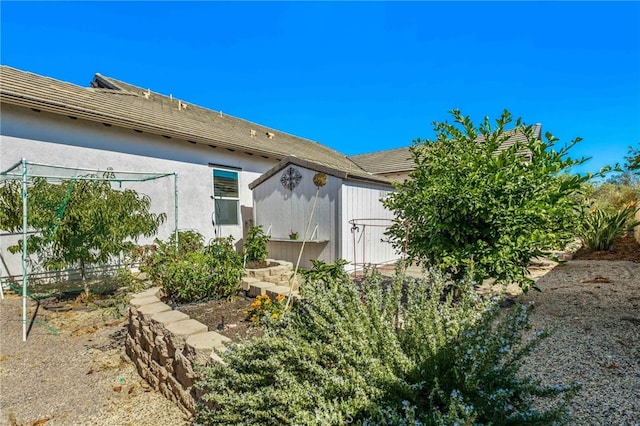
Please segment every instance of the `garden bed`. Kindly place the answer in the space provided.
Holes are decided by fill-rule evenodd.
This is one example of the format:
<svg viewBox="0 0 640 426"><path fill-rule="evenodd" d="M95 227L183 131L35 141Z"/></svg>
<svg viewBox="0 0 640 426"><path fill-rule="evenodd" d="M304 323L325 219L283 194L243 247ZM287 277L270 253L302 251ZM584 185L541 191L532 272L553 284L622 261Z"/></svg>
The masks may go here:
<svg viewBox="0 0 640 426"><path fill-rule="evenodd" d="M636 241L632 232L629 232L616 239L611 250L603 251L591 251L584 247L581 248L574 254L573 259L580 260L622 260L640 263L640 244Z"/></svg>
<svg viewBox="0 0 640 426"><path fill-rule="evenodd" d="M261 337L263 333L261 328L253 325L250 321L246 320L246 316L244 312L249 309L250 305L254 299L243 296L238 296L228 300L213 300L205 302L181 305L177 306L175 309L190 316L190 318L198 321L207 326L209 331L215 331L237 342L241 340Z"/></svg>

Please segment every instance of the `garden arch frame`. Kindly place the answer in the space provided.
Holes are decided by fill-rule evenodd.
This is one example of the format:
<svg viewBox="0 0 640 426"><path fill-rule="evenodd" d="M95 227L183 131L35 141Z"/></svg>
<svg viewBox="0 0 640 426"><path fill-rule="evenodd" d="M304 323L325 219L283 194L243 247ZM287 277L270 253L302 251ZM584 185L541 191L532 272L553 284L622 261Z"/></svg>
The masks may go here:
<svg viewBox="0 0 640 426"><path fill-rule="evenodd" d="M103 170L64 166L30 162L23 158L8 169L0 172L0 182L10 180L20 180L22 184L22 257L21 261L22 269L22 307L23 341L27 339L27 307L27 281L28 269L27 265L28 203L28 194L29 182L35 178L43 178L50 182L62 182L66 180L81 180L104 181L117 183L130 182L143 182L157 180L173 176L174 202L174 233L176 241L178 237L178 174L174 172L160 172L120 171L109 169Z"/></svg>

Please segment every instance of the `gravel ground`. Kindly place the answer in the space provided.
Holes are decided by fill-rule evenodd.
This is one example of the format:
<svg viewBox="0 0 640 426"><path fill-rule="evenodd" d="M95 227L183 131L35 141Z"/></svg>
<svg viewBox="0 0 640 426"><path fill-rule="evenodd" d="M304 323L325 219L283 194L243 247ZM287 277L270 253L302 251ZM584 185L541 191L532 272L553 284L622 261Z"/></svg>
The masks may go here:
<svg viewBox="0 0 640 426"><path fill-rule="evenodd" d="M535 305L531 318L532 331L546 329L555 330L526 361L522 371L542 380L544 384L559 385L575 381L583 382L583 386L570 406L573 417L572 425L596 425L635 426L640 425L640 264L626 261L596 261L576 260L557 267L553 271L539 279L537 284L543 292L531 291L524 297L524 301L533 301Z"/></svg>
<svg viewBox="0 0 640 426"><path fill-rule="evenodd" d="M0 304L0 425L185 425L189 421L178 408L159 394L148 389L148 385L140 378L124 353L124 321L104 317L101 312L58 312L39 311L27 342L22 342L21 299L15 295L9 295ZM534 301L536 308L531 316L532 330L555 328L555 333L544 341L524 364L523 371L536 377L548 384L566 384L572 381L581 381L584 386L572 403L573 425L593 425L640 426L640 264L622 261L571 261L545 274L548 268L543 266L536 274L541 293L533 291L522 297L525 302ZM44 322L60 331L55 336ZM29 302L32 316L36 304Z"/></svg>

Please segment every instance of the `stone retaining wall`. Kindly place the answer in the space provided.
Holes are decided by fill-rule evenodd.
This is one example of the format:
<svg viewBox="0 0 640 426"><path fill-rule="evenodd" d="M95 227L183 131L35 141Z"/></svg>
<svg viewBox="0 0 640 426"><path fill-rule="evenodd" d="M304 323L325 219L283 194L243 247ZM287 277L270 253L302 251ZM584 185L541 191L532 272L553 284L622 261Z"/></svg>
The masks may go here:
<svg viewBox="0 0 640 426"><path fill-rule="evenodd" d="M138 372L150 385L189 414L195 414L196 403L201 395L194 385L199 378L194 369L194 364L207 365L221 361L216 352L223 351L230 339L218 333L208 330L207 326L190 318L187 314L175 310L161 301L161 288L151 288L143 292L134 295L130 302L128 332L125 343L126 353L136 366ZM249 295L254 297L259 294L269 294L273 296L280 294L287 294L291 291L288 285L292 271L292 264L289 262L270 260L276 266L261 269L247 270L241 282L241 287ZM297 290L298 284L294 279L291 283Z"/></svg>
<svg viewBox="0 0 640 426"><path fill-rule="evenodd" d="M219 361L216 350L224 350L224 344L231 340L215 332L209 332L207 326L199 322L161 302L160 297L161 288L152 288L142 293L136 294L130 302L128 334L125 343L126 353L135 364L139 374L154 388L189 414L195 413L196 402L200 396L193 383L199 378L193 367L195 364L206 365Z"/></svg>

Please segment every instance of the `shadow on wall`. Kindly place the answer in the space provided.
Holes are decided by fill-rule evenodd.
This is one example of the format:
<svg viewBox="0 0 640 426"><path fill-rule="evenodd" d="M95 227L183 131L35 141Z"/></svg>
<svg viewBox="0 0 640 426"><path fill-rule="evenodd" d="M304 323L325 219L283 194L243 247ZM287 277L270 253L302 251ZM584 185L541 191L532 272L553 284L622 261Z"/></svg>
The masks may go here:
<svg viewBox="0 0 640 426"><path fill-rule="evenodd" d="M241 218L243 226L242 227L242 238L236 242L236 251L241 252L243 245L246 240L248 233L254 222L253 217L253 207L249 206L241 205L240 210L241 208ZM268 230L264 230L265 232Z"/></svg>

